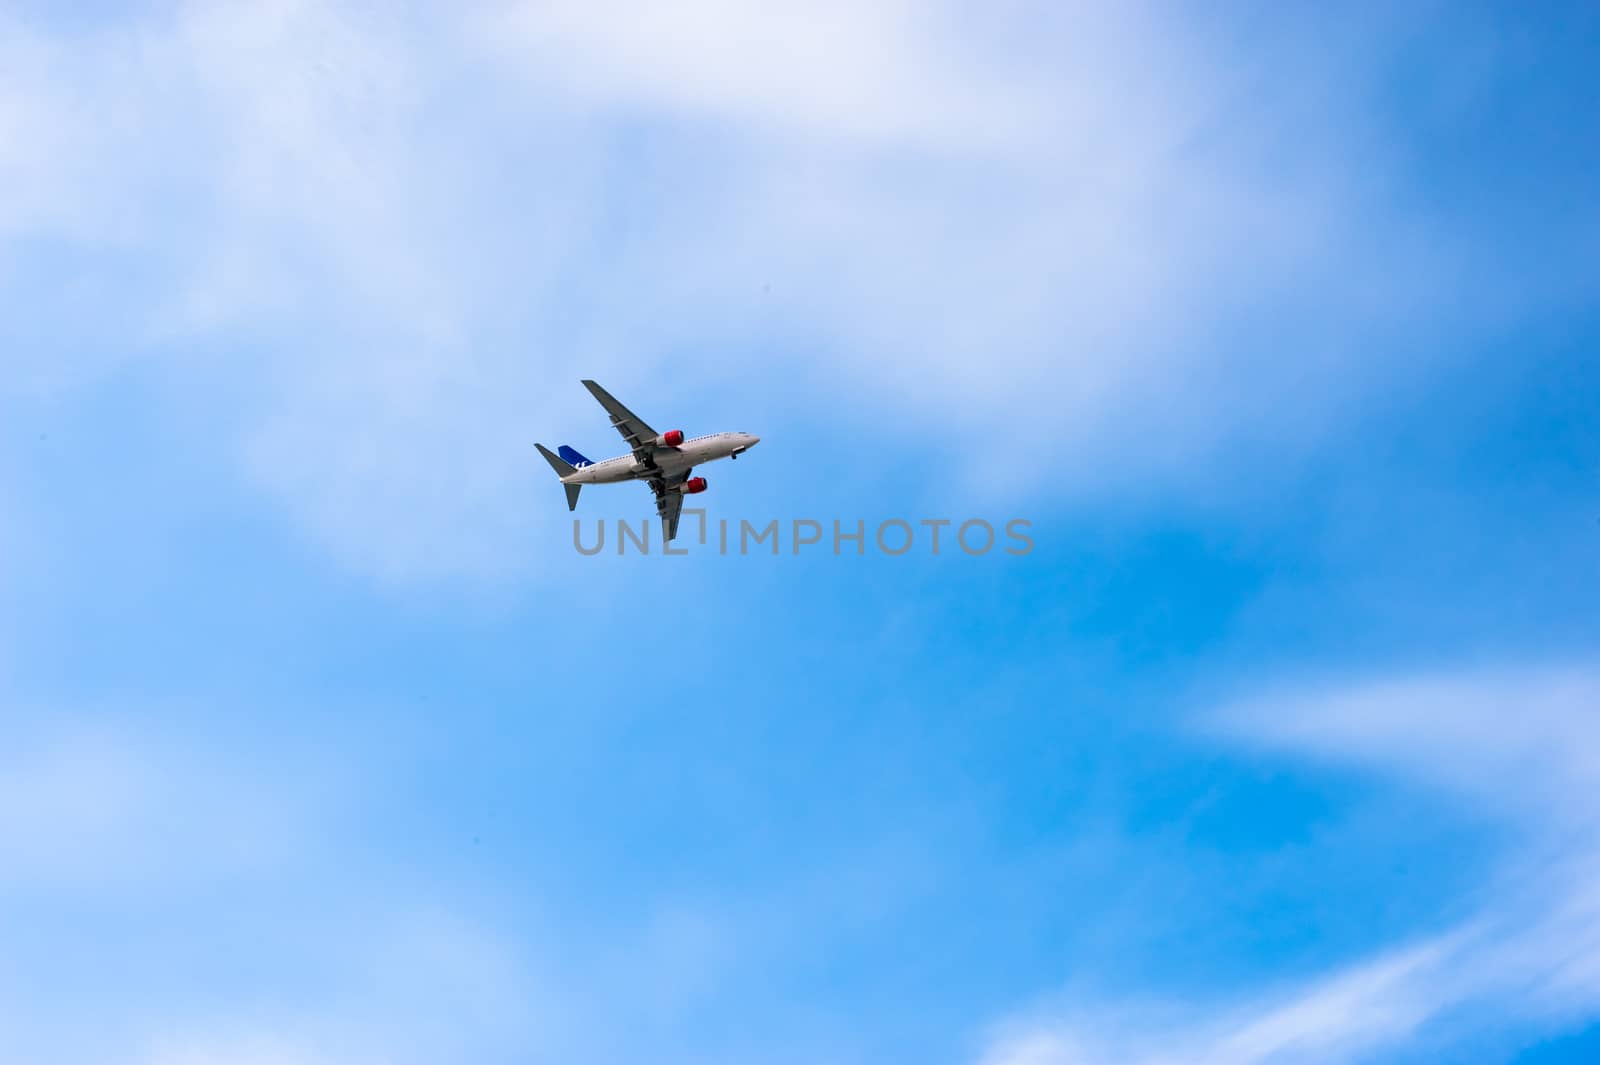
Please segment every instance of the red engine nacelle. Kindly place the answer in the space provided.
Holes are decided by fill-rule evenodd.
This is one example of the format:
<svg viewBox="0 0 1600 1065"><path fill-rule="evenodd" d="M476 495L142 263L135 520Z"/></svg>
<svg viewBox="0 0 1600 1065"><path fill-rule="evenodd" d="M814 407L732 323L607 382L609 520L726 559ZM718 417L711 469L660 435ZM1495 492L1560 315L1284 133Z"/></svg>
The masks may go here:
<svg viewBox="0 0 1600 1065"><path fill-rule="evenodd" d="M706 478L702 477L693 477L685 482L682 488L683 494L695 494L703 492L707 489L708 485Z"/></svg>
<svg viewBox="0 0 1600 1065"><path fill-rule="evenodd" d="M680 430L672 430L661 434L658 438L658 443L663 446L674 447L681 445L684 439L684 433Z"/></svg>

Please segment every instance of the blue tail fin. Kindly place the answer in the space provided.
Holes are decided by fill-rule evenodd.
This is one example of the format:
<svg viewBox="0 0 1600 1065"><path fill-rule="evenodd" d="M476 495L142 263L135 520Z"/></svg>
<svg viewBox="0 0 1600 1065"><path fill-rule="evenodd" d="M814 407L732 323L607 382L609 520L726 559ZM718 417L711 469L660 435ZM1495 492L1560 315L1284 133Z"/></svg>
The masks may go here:
<svg viewBox="0 0 1600 1065"><path fill-rule="evenodd" d="M593 464L592 462L574 449L567 445L560 445L557 450L560 457L575 468L582 468Z"/></svg>

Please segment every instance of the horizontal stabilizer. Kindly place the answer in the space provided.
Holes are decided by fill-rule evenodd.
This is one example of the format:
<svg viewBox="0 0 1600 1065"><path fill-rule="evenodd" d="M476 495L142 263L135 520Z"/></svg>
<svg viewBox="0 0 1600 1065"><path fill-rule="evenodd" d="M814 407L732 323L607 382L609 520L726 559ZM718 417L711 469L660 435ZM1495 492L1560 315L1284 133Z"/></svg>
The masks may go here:
<svg viewBox="0 0 1600 1065"><path fill-rule="evenodd" d="M570 512L575 510L580 490L582 486L579 484L564 484L567 500Z"/></svg>
<svg viewBox="0 0 1600 1065"><path fill-rule="evenodd" d="M551 452L541 444L535 443L536 447L559 477L565 477L575 472L574 467L566 461Z"/></svg>

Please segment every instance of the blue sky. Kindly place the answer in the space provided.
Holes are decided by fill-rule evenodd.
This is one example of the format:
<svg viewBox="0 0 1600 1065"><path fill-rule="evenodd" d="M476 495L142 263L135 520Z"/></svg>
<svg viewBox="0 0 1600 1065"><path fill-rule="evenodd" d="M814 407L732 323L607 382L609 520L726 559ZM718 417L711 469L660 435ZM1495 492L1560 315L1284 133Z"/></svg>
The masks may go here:
<svg viewBox="0 0 1600 1065"><path fill-rule="evenodd" d="M276 1065L547 1061L1115 1065L1367 1062L1559 1065L1600 1051L1600 613L1600 400L1595 12L1585 5L1309 9L1056 5L482 3L407 6L279 1L254 5L12 6L0 26L0 716L0 1062ZM535 439L601 457L618 449L578 379L595 376L659 428L760 433L749 459L708 469L712 520L1029 519L1037 549L1023 557L953 553L583 558ZM580 516L638 520L651 512L642 488L586 490Z"/></svg>

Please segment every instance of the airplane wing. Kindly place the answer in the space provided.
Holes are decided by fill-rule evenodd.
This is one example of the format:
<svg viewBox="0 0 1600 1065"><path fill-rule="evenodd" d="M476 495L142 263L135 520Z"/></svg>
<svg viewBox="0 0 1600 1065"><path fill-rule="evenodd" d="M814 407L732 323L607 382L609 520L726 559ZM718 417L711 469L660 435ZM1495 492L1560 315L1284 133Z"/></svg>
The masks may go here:
<svg viewBox="0 0 1600 1065"><path fill-rule="evenodd" d="M676 538L684 500L683 493L674 489L688 479L690 471L686 470L669 478L655 478L648 482L655 496L658 513L662 521L664 543L669 542Z"/></svg>
<svg viewBox="0 0 1600 1065"><path fill-rule="evenodd" d="M648 465L654 465L651 442L658 436L656 431L607 392L593 380L584 379L582 382L609 414L611 421L628 444L636 459Z"/></svg>
<svg viewBox="0 0 1600 1065"><path fill-rule="evenodd" d="M655 460L657 432L593 380L585 379L581 381L609 414L611 421L633 452L635 459L651 471L648 483L655 496L658 513L662 521L664 539L668 543L676 537L683 504L683 494L675 489L688 479L690 471L686 469L670 476L662 476Z"/></svg>

